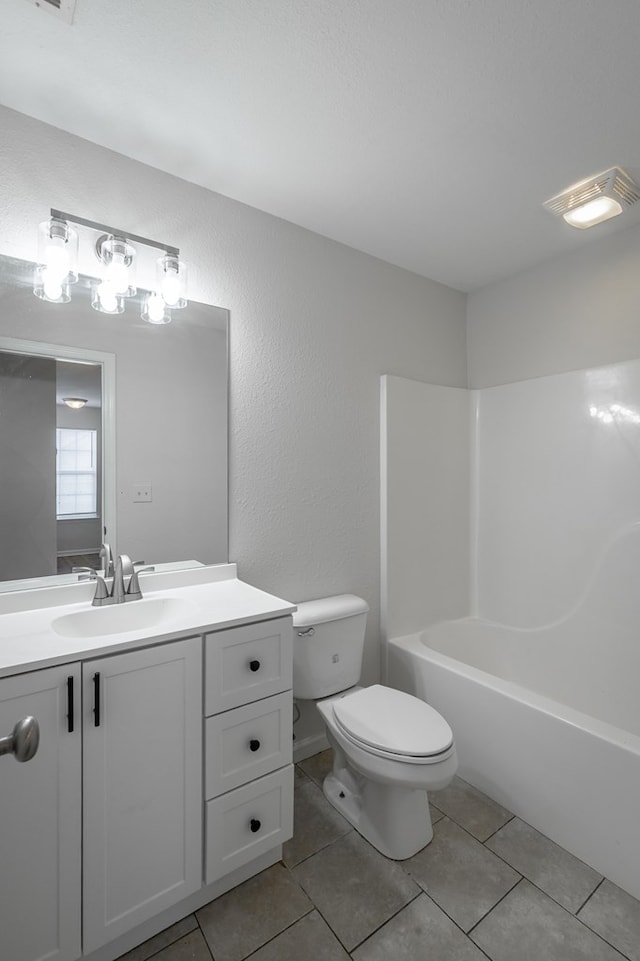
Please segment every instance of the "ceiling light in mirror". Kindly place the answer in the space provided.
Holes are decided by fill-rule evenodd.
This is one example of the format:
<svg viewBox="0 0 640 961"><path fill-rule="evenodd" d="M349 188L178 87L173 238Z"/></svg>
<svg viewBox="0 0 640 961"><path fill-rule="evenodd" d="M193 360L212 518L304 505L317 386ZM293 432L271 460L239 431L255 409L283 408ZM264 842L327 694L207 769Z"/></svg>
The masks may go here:
<svg viewBox="0 0 640 961"><path fill-rule="evenodd" d="M87 403L87 398L73 397L64 397L62 399L64 404L68 407L72 409L77 410L83 408Z"/></svg>

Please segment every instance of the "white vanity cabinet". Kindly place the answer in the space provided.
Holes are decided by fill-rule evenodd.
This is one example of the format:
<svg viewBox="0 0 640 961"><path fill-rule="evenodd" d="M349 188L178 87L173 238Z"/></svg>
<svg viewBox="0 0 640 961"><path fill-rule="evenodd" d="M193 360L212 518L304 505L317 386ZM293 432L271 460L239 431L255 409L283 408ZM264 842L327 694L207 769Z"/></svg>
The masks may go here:
<svg viewBox="0 0 640 961"><path fill-rule="evenodd" d="M0 958L7 961L71 961L79 957L81 949L81 740L79 711L80 665L71 664L0 679L0 736L10 736L17 722L29 716L36 717L40 728L40 743L35 756L22 764L8 754L0 757L0 870L3 876L0 891ZM75 707L75 714L69 713L69 704Z"/></svg>
<svg viewBox="0 0 640 961"><path fill-rule="evenodd" d="M234 564L148 573L143 600L128 605L93 607L89 583L0 595L0 961L111 961L279 860L283 844L293 833L292 698L292 605L239 581ZM39 748L29 760L19 761L8 752L20 753L21 721L35 716L40 728Z"/></svg>
<svg viewBox="0 0 640 961"><path fill-rule="evenodd" d="M83 771L84 793L83 843L83 950L85 955L197 891L202 883L202 730L201 636L83 663Z"/></svg>
<svg viewBox="0 0 640 961"><path fill-rule="evenodd" d="M292 620L287 617L205 634L205 785L206 819L205 880L209 885L293 836L292 701Z"/></svg>
<svg viewBox="0 0 640 961"><path fill-rule="evenodd" d="M0 680L0 733L9 734L17 721L29 714L37 718L40 728L40 748L31 760L20 764L10 756L0 757L0 862L3 880L0 896L0 958L10 961L71 961L100 947L198 890L202 883L202 757L201 636Z"/></svg>

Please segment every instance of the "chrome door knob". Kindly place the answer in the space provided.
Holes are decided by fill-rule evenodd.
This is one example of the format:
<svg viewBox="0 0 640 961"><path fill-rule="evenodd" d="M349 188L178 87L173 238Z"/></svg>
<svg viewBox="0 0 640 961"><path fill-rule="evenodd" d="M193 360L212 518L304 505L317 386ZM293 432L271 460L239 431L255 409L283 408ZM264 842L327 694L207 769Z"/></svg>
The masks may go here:
<svg viewBox="0 0 640 961"><path fill-rule="evenodd" d="M0 756L6 754L13 754L17 761L24 762L31 760L37 752L40 734L38 721L33 716L28 716L17 722L11 735L0 738Z"/></svg>

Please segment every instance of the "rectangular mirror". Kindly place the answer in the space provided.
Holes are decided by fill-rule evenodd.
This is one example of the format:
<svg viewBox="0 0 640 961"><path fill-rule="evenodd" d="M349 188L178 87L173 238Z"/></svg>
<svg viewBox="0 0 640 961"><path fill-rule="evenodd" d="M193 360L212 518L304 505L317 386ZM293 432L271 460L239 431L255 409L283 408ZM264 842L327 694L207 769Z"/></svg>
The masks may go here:
<svg viewBox="0 0 640 961"><path fill-rule="evenodd" d="M33 264L0 255L0 590L77 580L78 574L67 573L75 566L96 566L101 542L106 540L114 550L150 564L187 562L220 563L228 560L227 474L228 312L221 308L193 302L174 314L170 325L150 325L140 318L140 303L145 291L129 301L123 314L109 315L90 309L89 277L80 279L68 304L47 303L32 295ZM78 410L64 404L63 398L78 397L87 402Z"/></svg>

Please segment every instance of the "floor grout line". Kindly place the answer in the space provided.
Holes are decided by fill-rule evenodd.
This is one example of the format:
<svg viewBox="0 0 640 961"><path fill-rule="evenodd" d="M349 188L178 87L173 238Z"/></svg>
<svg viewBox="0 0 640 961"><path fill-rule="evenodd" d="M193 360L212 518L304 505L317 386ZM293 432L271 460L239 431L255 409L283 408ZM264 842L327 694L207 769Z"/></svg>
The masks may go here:
<svg viewBox="0 0 640 961"><path fill-rule="evenodd" d="M352 948L351 951L353 952L364 944L387 924L395 918L411 904L425 893L423 889L419 889L409 900L383 921Z"/></svg>
<svg viewBox="0 0 640 961"><path fill-rule="evenodd" d="M516 881L511 886L495 903L466 933L469 938L471 933L471 932L475 930L515 889L519 885L525 880L524 876L520 875Z"/></svg>
<svg viewBox="0 0 640 961"><path fill-rule="evenodd" d="M607 878L601 876L601 879L596 885L592 892L588 896L576 911L575 913L577 918L579 913L586 905L591 899Z"/></svg>
<svg viewBox="0 0 640 961"><path fill-rule="evenodd" d="M498 834L509 824L516 819L517 815L512 814L510 818L506 821L490 835L479 843L485 845Z"/></svg>

